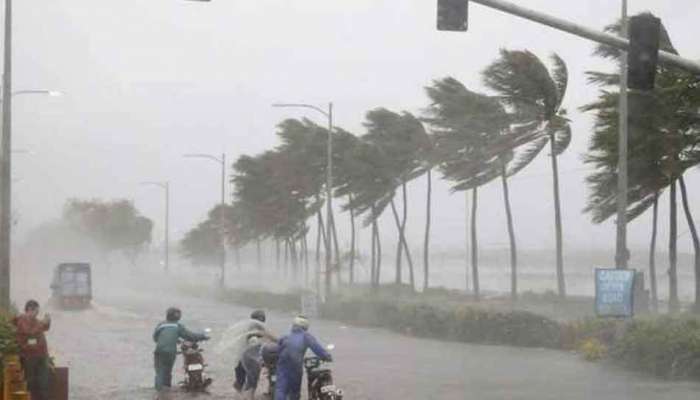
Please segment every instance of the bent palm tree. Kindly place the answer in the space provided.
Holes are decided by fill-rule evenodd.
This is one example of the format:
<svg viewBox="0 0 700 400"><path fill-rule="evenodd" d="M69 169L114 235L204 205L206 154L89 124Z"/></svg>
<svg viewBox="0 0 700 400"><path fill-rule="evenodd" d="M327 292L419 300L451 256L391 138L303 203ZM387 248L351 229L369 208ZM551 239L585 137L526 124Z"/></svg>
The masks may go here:
<svg viewBox="0 0 700 400"><path fill-rule="evenodd" d="M507 174L511 176L529 164L545 147L548 141L550 145L550 155L553 178L554 212L556 251L556 272L558 292L561 297L566 296L563 259L563 247L560 194L557 157L564 152L571 142L571 129L562 106L568 83L568 74L566 64L557 54L552 55L553 67L550 71L537 56L528 51L517 51L501 50L500 58L490 65L483 73L485 85L491 89L498 95L502 102L513 109L517 130L529 137L531 141L524 149L522 156L510 169Z"/></svg>

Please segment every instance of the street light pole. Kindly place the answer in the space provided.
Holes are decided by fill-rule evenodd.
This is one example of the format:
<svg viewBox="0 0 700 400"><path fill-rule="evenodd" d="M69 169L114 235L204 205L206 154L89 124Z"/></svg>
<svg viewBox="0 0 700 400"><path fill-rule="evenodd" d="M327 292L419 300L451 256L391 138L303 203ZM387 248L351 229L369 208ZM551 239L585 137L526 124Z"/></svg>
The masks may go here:
<svg viewBox="0 0 700 400"><path fill-rule="evenodd" d="M219 163L221 167L221 198L219 218L220 218L220 237L222 249L220 260L221 275L219 284L222 288L225 287L225 276L226 254L225 219L225 189L226 167L226 160L225 153L222 153L221 158L208 154L185 154L184 157L191 158L204 158Z"/></svg>
<svg viewBox="0 0 700 400"><path fill-rule="evenodd" d="M164 267L166 274L169 270L169 210L170 200L169 181L162 182L150 181L148 182L142 182L141 185L150 185L159 187L163 189L165 194L165 208L164 231L164 248Z"/></svg>
<svg viewBox="0 0 700 400"><path fill-rule="evenodd" d="M626 214L627 206L628 178L628 94L627 86L628 70L626 52L622 52L620 59L620 84L619 105L618 170L617 205L616 256L615 255L616 268L625 269L628 267L628 263L629 255L627 247L627 218ZM628 26L627 17L627 0L622 0L622 13L621 17L622 37L626 39Z"/></svg>
<svg viewBox="0 0 700 400"><path fill-rule="evenodd" d="M5 0L4 60L2 101L2 147L0 165L0 178L2 179L0 193L0 307L8 311L11 303L10 296L10 257L11 225L11 113L12 53L12 0Z"/></svg>
<svg viewBox="0 0 700 400"><path fill-rule="evenodd" d="M221 158L221 195L219 217L220 233L222 249L220 262L221 266L221 280L220 285L225 288L225 274L226 252L226 229L225 206L225 193L226 161L225 153L222 153Z"/></svg>
<svg viewBox="0 0 700 400"><path fill-rule="evenodd" d="M327 111L313 105L300 103L276 103L272 105L273 107L288 108L306 108L314 110L325 116L328 121L327 159L326 182L326 209L327 213L325 251L325 265L326 269L325 280L325 285L326 297L331 293L331 271L333 270L332 263L332 245L331 247L333 221L332 208L332 196L333 178L332 173L333 159L332 161L333 149L332 135L333 127L333 103L329 101ZM319 283L317 278L317 292L319 292ZM340 256L336 254L336 259Z"/></svg>

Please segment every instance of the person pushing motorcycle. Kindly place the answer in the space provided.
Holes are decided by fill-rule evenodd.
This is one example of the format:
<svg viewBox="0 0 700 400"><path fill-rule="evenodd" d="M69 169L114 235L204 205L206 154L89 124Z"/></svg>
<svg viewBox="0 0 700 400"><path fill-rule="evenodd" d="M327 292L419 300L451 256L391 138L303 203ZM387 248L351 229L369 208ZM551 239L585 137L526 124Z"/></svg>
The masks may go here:
<svg viewBox="0 0 700 400"><path fill-rule="evenodd" d="M300 396L303 373L303 369L304 355L309 348L320 358L326 361L332 361L332 357L308 331L310 323L306 317L302 316L298 316L294 319L290 334L279 340L279 358L277 364L277 381L275 391L274 400L299 400Z"/></svg>
<svg viewBox="0 0 700 400"><path fill-rule="evenodd" d="M156 343L156 347L154 353L155 387L157 391L171 387L172 381L172 370L176 360L178 339L183 339L191 341L200 341L210 339L207 335L189 331L186 327L179 322L181 318L182 314L181 310L172 306L166 312L166 321L159 323L156 327L153 334L153 339Z"/></svg>
<svg viewBox="0 0 700 400"><path fill-rule="evenodd" d="M257 385L260 369L259 363L250 355L256 351L250 347L259 347L254 339L257 338L276 342L278 339L266 328L266 313L262 310L255 310L251 314L249 319L240 322L229 328L227 335L233 336L233 350L236 364L235 373L234 389L239 392L255 391ZM247 359L246 365L244 365L244 359ZM245 357L245 353L249 353L248 357Z"/></svg>

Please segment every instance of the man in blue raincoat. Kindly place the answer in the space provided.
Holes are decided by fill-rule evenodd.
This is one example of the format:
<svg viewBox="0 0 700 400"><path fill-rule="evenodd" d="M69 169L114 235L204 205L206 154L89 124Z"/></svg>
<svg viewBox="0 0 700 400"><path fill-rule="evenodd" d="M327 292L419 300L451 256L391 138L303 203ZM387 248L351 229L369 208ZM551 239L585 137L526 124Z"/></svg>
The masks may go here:
<svg viewBox="0 0 700 400"><path fill-rule="evenodd" d="M177 351L177 343L180 338L191 341L197 341L208 340L208 336L204 334L194 333L188 330L179 322L181 317L181 312L178 308L170 307L166 313L166 321L159 323L156 328L153 334L153 339L156 344L156 348L154 352L155 384L155 389L159 391L166 387L171 387L172 375L172 370L175 363Z"/></svg>
<svg viewBox="0 0 700 400"><path fill-rule="evenodd" d="M301 315L295 318L290 334L279 340L279 358L277 364L277 379L274 400L299 400L300 396L303 373L303 362L306 351L310 348L317 356L326 361L331 361L332 357L318 342L315 337L308 333L309 324L309 320Z"/></svg>

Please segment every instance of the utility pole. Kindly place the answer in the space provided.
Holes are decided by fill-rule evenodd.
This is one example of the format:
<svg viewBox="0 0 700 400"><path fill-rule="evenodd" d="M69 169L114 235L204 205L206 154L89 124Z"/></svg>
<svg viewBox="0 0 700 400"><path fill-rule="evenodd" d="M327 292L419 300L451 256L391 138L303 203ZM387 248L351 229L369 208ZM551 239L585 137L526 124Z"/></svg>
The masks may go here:
<svg viewBox="0 0 700 400"><path fill-rule="evenodd" d="M620 58L620 83L619 104L618 169L617 206L616 257L615 255L616 268L625 270L628 266L629 254L627 247L627 219L626 214L628 199L628 104L628 69L627 56L625 51ZM628 18L627 13L627 0L622 0L621 29L623 39L627 37Z"/></svg>
<svg viewBox="0 0 700 400"><path fill-rule="evenodd" d="M12 11L12 0L5 0L4 60L4 65L2 99L2 150L0 154L0 177L1 181L0 198L0 307L8 311L11 303L10 296L10 283L11 275L10 271L11 251L11 121L12 99Z"/></svg>

